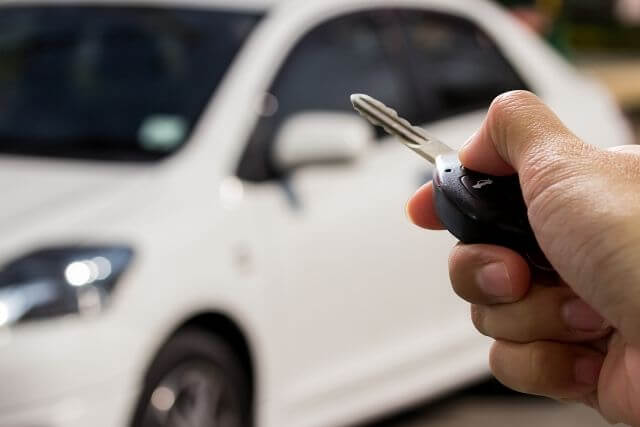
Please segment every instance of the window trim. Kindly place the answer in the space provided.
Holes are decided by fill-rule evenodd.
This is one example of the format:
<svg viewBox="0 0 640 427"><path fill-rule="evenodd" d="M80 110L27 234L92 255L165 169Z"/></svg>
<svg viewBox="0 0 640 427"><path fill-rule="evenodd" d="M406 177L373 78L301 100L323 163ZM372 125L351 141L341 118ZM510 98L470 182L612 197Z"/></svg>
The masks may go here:
<svg viewBox="0 0 640 427"><path fill-rule="evenodd" d="M329 13L323 10L325 14L320 18L303 19L305 26L298 22L293 30L295 36L290 38L286 47L280 50L281 54L271 68L269 77L265 80L261 94L269 92L296 47L313 31L324 24L343 17L360 13L368 13L378 11L395 11L394 25L401 25L400 11L419 11L430 14L443 16L466 22L485 35L500 56L524 85L535 92L538 85L523 72L520 61L509 60L505 47L490 29L484 23L482 16L474 10L469 11L452 7L436 5L436 7L421 6L410 2L403 3L391 6L378 4L369 6L359 5L345 5L338 10L333 10ZM247 149L253 135L259 124L260 118L259 116L248 126L250 130L246 132L237 155L233 163L233 175L244 181L249 181L253 184L273 182L275 178L257 181L244 179L239 172ZM411 80L410 86L416 87L417 83L413 74L404 72ZM444 116L425 123L418 123L424 125L452 116ZM471 109L458 114L468 114L477 111L479 109ZM412 47L406 46L402 55L405 56Z"/></svg>
<svg viewBox="0 0 640 427"><path fill-rule="evenodd" d="M397 11L408 12L419 12L430 17L443 17L447 20L452 21L456 21L468 26L486 38L490 43L498 58L501 60L510 68L514 75L522 85L522 90L533 90L531 82L524 78L522 73L514 63L505 55L504 50L493 35L475 21L464 16L428 9L424 9L413 7L396 8ZM418 125L423 126L460 115L468 114L482 110L482 107L470 107L451 115L438 115L428 122L416 123ZM410 63L413 56L411 51L415 49L414 45L411 40L407 37L407 48L402 50L411 57L406 59ZM412 68L408 74L413 81L413 86L417 88L421 86L417 75ZM397 18L397 23L402 26L403 22L402 16L399 14Z"/></svg>

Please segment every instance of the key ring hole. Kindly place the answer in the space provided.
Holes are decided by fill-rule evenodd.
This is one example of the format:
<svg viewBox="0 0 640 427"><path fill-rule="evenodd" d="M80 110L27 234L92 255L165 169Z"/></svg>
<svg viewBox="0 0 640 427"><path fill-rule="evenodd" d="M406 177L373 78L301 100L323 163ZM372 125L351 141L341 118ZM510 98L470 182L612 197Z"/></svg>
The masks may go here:
<svg viewBox="0 0 640 427"><path fill-rule="evenodd" d="M445 169L446 174L447 173L451 173L452 171L452 169Z"/></svg>

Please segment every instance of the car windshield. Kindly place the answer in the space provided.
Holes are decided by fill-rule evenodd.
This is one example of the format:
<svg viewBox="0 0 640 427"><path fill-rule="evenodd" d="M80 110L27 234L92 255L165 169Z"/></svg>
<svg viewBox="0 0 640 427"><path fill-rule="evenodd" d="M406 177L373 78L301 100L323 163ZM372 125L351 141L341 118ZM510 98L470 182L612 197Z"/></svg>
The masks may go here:
<svg viewBox="0 0 640 427"><path fill-rule="evenodd" d="M0 153L126 161L157 160L170 154L184 144L231 63L260 16L254 12L192 9L112 7L33 6L35 7L0 7Z"/></svg>

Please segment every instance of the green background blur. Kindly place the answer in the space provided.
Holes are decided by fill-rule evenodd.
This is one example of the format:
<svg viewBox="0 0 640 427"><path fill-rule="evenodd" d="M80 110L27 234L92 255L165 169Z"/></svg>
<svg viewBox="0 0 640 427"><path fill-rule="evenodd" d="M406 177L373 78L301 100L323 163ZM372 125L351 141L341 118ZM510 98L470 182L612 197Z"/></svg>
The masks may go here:
<svg viewBox="0 0 640 427"><path fill-rule="evenodd" d="M640 2L632 0L497 0L502 4L517 11L534 10L546 21L544 26L543 33L555 47L570 57L586 53L595 53L625 55L640 55Z"/></svg>

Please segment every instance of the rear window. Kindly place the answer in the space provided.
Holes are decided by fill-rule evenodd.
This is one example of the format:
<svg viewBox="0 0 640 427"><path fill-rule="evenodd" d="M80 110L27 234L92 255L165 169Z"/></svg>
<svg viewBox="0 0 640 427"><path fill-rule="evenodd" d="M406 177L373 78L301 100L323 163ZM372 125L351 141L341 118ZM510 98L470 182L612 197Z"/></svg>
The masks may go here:
<svg viewBox="0 0 640 427"><path fill-rule="evenodd" d="M52 6L48 7L0 7L0 153L110 160L137 161L158 160L174 152L187 141L197 121L242 45L260 18L258 13L192 9Z"/></svg>

